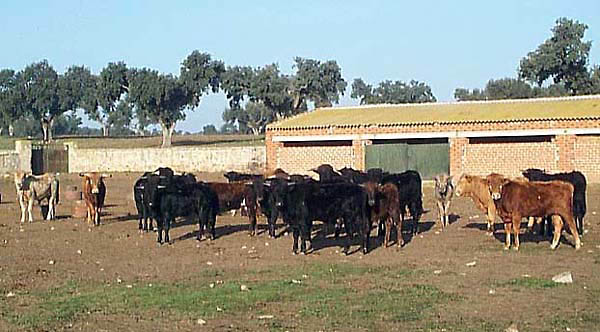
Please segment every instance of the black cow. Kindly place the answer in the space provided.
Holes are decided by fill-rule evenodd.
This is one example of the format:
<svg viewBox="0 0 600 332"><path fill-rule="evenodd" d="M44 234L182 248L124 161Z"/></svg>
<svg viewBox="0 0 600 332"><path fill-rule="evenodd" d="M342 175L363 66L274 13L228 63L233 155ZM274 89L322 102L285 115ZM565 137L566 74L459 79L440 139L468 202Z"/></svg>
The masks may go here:
<svg viewBox="0 0 600 332"><path fill-rule="evenodd" d="M342 176L346 178L351 182L357 184L361 184L369 181L370 179L367 173L361 172L361 171L346 167L342 168L342 169L338 170Z"/></svg>
<svg viewBox="0 0 600 332"><path fill-rule="evenodd" d="M204 230L208 229L211 235L210 239L215 239L215 224L218 207L218 201L215 194L209 187L202 183L178 183L172 182L164 187L158 184L158 215L157 219L158 229L158 235L157 242L163 244L163 231L164 233L164 242L170 243L169 232L172 221L179 216L194 216L197 220L199 231L197 237L198 241L202 239Z"/></svg>
<svg viewBox="0 0 600 332"><path fill-rule="evenodd" d="M418 232L418 223L423 212L422 197L422 182L420 174L417 171L409 170L402 173L390 174L383 177L380 184L392 183L396 185L398 189L399 203L399 207L402 220L404 224L404 218L407 208L413 219L413 226L411 232L415 236Z"/></svg>
<svg viewBox="0 0 600 332"><path fill-rule="evenodd" d="M173 206L169 205L166 208L170 209L165 211L164 203L162 199L165 194L183 193L186 186L197 182L193 174L175 175L161 175L151 174L146 178L146 182L144 187L143 200L147 208L150 213L150 217L154 218L157 222L158 230L158 242L162 244L162 231L165 230L166 234L166 242L168 242L168 231L170 227L170 222L179 212L183 216L188 215L188 212L183 210L175 210ZM175 199L171 197L169 199Z"/></svg>
<svg viewBox="0 0 600 332"><path fill-rule="evenodd" d="M380 168L371 168L366 171L367 175L370 180L375 182L380 183L384 176L390 175L389 174L389 172L384 171Z"/></svg>
<svg viewBox="0 0 600 332"><path fill-rule="evenodd" d="M152 219L156 219L156 216L151 206L150 200L151 192L157 188L146 187L147 180L151 176L157 176L162 179L162 184L164 185L169 182L175 174L171 168L167 167L160 167L152 172L146 172L135 182L133 191L134 193L134 198L139 218L139 228L140 232L152 230Z"/></svg>
<svg viewBox="0 0 600 332"><path fill-rule="evenodd" d="M308 248L306 242L312 243L310 236L313 221L317 220L327 223L337 223L338 219L343 221L347 231L347 242L342 251L347 253L354 234L353 230L357 225L363 236L360 246L365 254L368 249L368 233L365 229L370 224L367 214L367 207L368 197L366 191L359 185L348 183L322 183L314 181L307 181L300 183L291 183L279 182L270 184L270 190L274 197L275 205L282 207L284 221L291 226L294 238L293 252L298 253L298 239L301 238L300 251L305 254Z"/></svg>
<svg viewBox="0 0 600 332"><path fill-rule="evenodd" d="M258 174L253 174L241 173L234 171L230 171L226 173L225 172L224 176L228 181L229 183L240 182L250 182L256 180L262 179L263 177L262 175Z"/></svg>
<svg viewBox="0 0 600 332"><path fill-rule="evenodd" d="M350 182L348 178L344 177L334 170L332 166L328 164L323 164L315 168L310 170L320 175L319 176L319 182L324 183Z"/></svg>
<svg viewBox="0 0 600 332"><path fill-rule="evenodd" d="M556 180L567 182L572 184L574 188L573 197L573 213L578 233L583 236L584 230L584 219L586 212L586 190L587 184L585 176L580 171L574 171L566 173L548 174L543 170L531 168L522 172L523 176L532 181L544 181L544 182Z"/></svg>
<svg viewBox="0 0 600 332"><path fill-rule="evenodd" d="M134 184L133 192L136 208L138 212L139 224L139 232L148 231L152 228L152 219L151 212L147 203L149 203L145 199L145 189L147 178L153 174L152 172L145 172Z"/></svg>

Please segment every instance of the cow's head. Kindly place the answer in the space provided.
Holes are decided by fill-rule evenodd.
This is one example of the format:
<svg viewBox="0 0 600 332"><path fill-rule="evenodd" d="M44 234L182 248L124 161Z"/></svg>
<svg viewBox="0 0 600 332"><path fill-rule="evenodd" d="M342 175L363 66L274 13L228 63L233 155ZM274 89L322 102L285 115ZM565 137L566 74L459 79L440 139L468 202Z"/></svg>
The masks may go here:
<svg viewBox="0 0 600 332"><path fill-rule="evenodd" d="M319 174L319 180L322 181L327 181L331 179L336 176L339 176L340 174L336 172L332 166L328 164L323 164L315 168L309 170L318 174Z"/></svg>
<svg viewBox="0 0 600 332"><path fill-rule="evenodd" d="M435 179L435 189L440 195L445 196L448 192L449 189L452 185L451 181L451 177L445 174L440 174L442 175L435 176L434 181Z"/></svg>
<svg viewBox="0 0 600 332"><path fill-rule="evenodd" d="M361 185L365 190L367 197L368 201L367 202L369 206L374 206L376 202L377 193L379 192L379 186L376 182L369 181L362 184Z"/></svg>
<svg viewBox="0 0 600 332"><path fill-rule="evenodd" d="M83 187L89 189L92 194L99 194L100 190L101 182L103 185L103 178L108 178L113 176L110 174L101 173L93 172L88 173L79 173L79 177L83 177L83 183L84 181Z"/></svg>
<svg viewBox="0 0 600 332"><path fill-rule="evenodd" d="M269 184L265 184L265 179L261 176L256 178L255 178L251 183L252 188L256 196L257 201L259 202L264 200L265 192L265 185L269 186L267 185Z"/></svg>
<svg viewBox="0 0 600 332"><path fill-rule="evenodd" d="M538 181L543 179L546 174L544 170L532 168L530 168L521 172L524 177L531 181Z"/></svg>
<svg viewBox="0 0 600 332"><path fill-rule="evenodd" d="M498 200L502 198L502 190L504 185L509 182L509 179L505 178L502 174L492 173L486 177L486 181L488 186L488 189L493 200Z"/></svg>
<svg viewBox="0 0 600 332"><path fill-rule="evenodd" d="M16 189L19 193L20 192L24 190L28 190L26 181L27 177L27 173L20 171L16 171L13 176Z"/></svg>
<svg viewBox="0 0 600 332"><path fill-rule="evenodd" d="M466 174L462 174L454 183L455 191L456 196L460 196L464 193L470 191L472 186L473 180L472 176Z"/></svg>
<svg viewBox="0 0 600 332"><path fill-rule="evenodd" d="M276 208L280 209L284 207L287 193L288 191L288 187L292 184L286 180L276 178L264 183L268 187L270 192L273 198Z"/></svg>

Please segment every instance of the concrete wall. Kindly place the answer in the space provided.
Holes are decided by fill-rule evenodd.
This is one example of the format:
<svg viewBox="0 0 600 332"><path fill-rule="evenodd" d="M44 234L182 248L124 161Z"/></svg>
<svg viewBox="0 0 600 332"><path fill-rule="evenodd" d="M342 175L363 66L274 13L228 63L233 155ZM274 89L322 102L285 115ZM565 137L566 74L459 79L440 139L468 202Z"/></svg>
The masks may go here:
<svg viewBox="0 0 600 332"><path fill-rule="evenodd" d="M13 150L0 150L0 173L6 173L13 172L19 169L20 163L19 156L17 152Z"/></svg>
<svg viewBox="0 0 600 332"><path fill-rule="evenodd" d="M69 172L73 173L94 171L111 172L122 172L126 171L137 172L150 171L162 166L168 166L178 171L199 172L197 171L216 172L233 170L243 172L263 172L265 167L266 159L265 147L172 147L167 149L155 148L109 149L80 149L71 143L67 143L69 147Z"/></svg>

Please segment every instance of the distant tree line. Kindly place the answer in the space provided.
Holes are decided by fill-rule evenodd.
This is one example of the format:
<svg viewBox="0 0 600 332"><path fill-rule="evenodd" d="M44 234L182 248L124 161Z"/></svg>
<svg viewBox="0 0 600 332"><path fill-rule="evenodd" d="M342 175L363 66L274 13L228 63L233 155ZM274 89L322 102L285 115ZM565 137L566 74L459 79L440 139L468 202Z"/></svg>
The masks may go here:
<svg viewBox="0 0 600 332"><path fill-rule="evenodd" d="M454 93L455 99L460 101L477 100L516 99L596 94L600 94L600 67L596 65L590 68L588 64L592 41L582 41L588 25L565 18L559 18L552 30L552 36L520 60L517 78L490 79L484 89L473 89L457 88Z"/></svg>
<svg viewBox="0 0 600 332"><path fill-rule="evenodd" d="M179 75L165 74L149 68L130 68L123 62L108 63L98 74L93 74L87 67L74 65L60 74L45 60L31 64L19 71L8 69L0 70L0 134L27 136L40 136L46 141L52 140L52 135L126 135L157 134L158 127L163 138L162 147L170 146L176 123L186 118L186 111L196 109L205 95L222 91L227 96L228 106L222 113L223 124L220 129L211 124L203 126L202 132L206 134L227 133L262 134L269 123L307 111L312 107L327 107L339 102L347 87L339 66L335 60L322 61L298 57L294 59L294 74L283 74L276 63L258 67L242 66L226 66L222 61L213 59L210 54L194 51L181 62ZM455 97L458 101L554 96L600 93L600 70L598 66L588 69L588 55L592 43L582 41L587 26L561 17L553 29L553 36L520 61L518 78L491 79L483 90L456 88ZM413 80L408 82L385 80L373 86L356 77L351 85L351 97L359 100L360 104L436 102L436 98L427 84ZM82 121L76 111L83 111L90 119L99 123L102 129L82 127ZM549 79L554 83L544 85Z"/></svg>

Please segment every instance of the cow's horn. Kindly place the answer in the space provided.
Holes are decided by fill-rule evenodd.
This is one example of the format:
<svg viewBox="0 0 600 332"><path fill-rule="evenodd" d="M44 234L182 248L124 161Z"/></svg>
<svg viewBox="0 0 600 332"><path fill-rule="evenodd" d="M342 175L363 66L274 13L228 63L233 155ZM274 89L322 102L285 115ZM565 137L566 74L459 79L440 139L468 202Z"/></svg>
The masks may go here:
<svg viewBox="0 0 600 332"><path fill-rule="evenodd" d="M163 189L167 187L163 185L162 185L158 185L157 188L159 189Z"/></svg>
<svg viewBox="0 0 600 332"><path fill-rule="evenodd" d="M102 172L101 177L111 178L112 176L112 174L109 174L103 173Z"/></svg>

